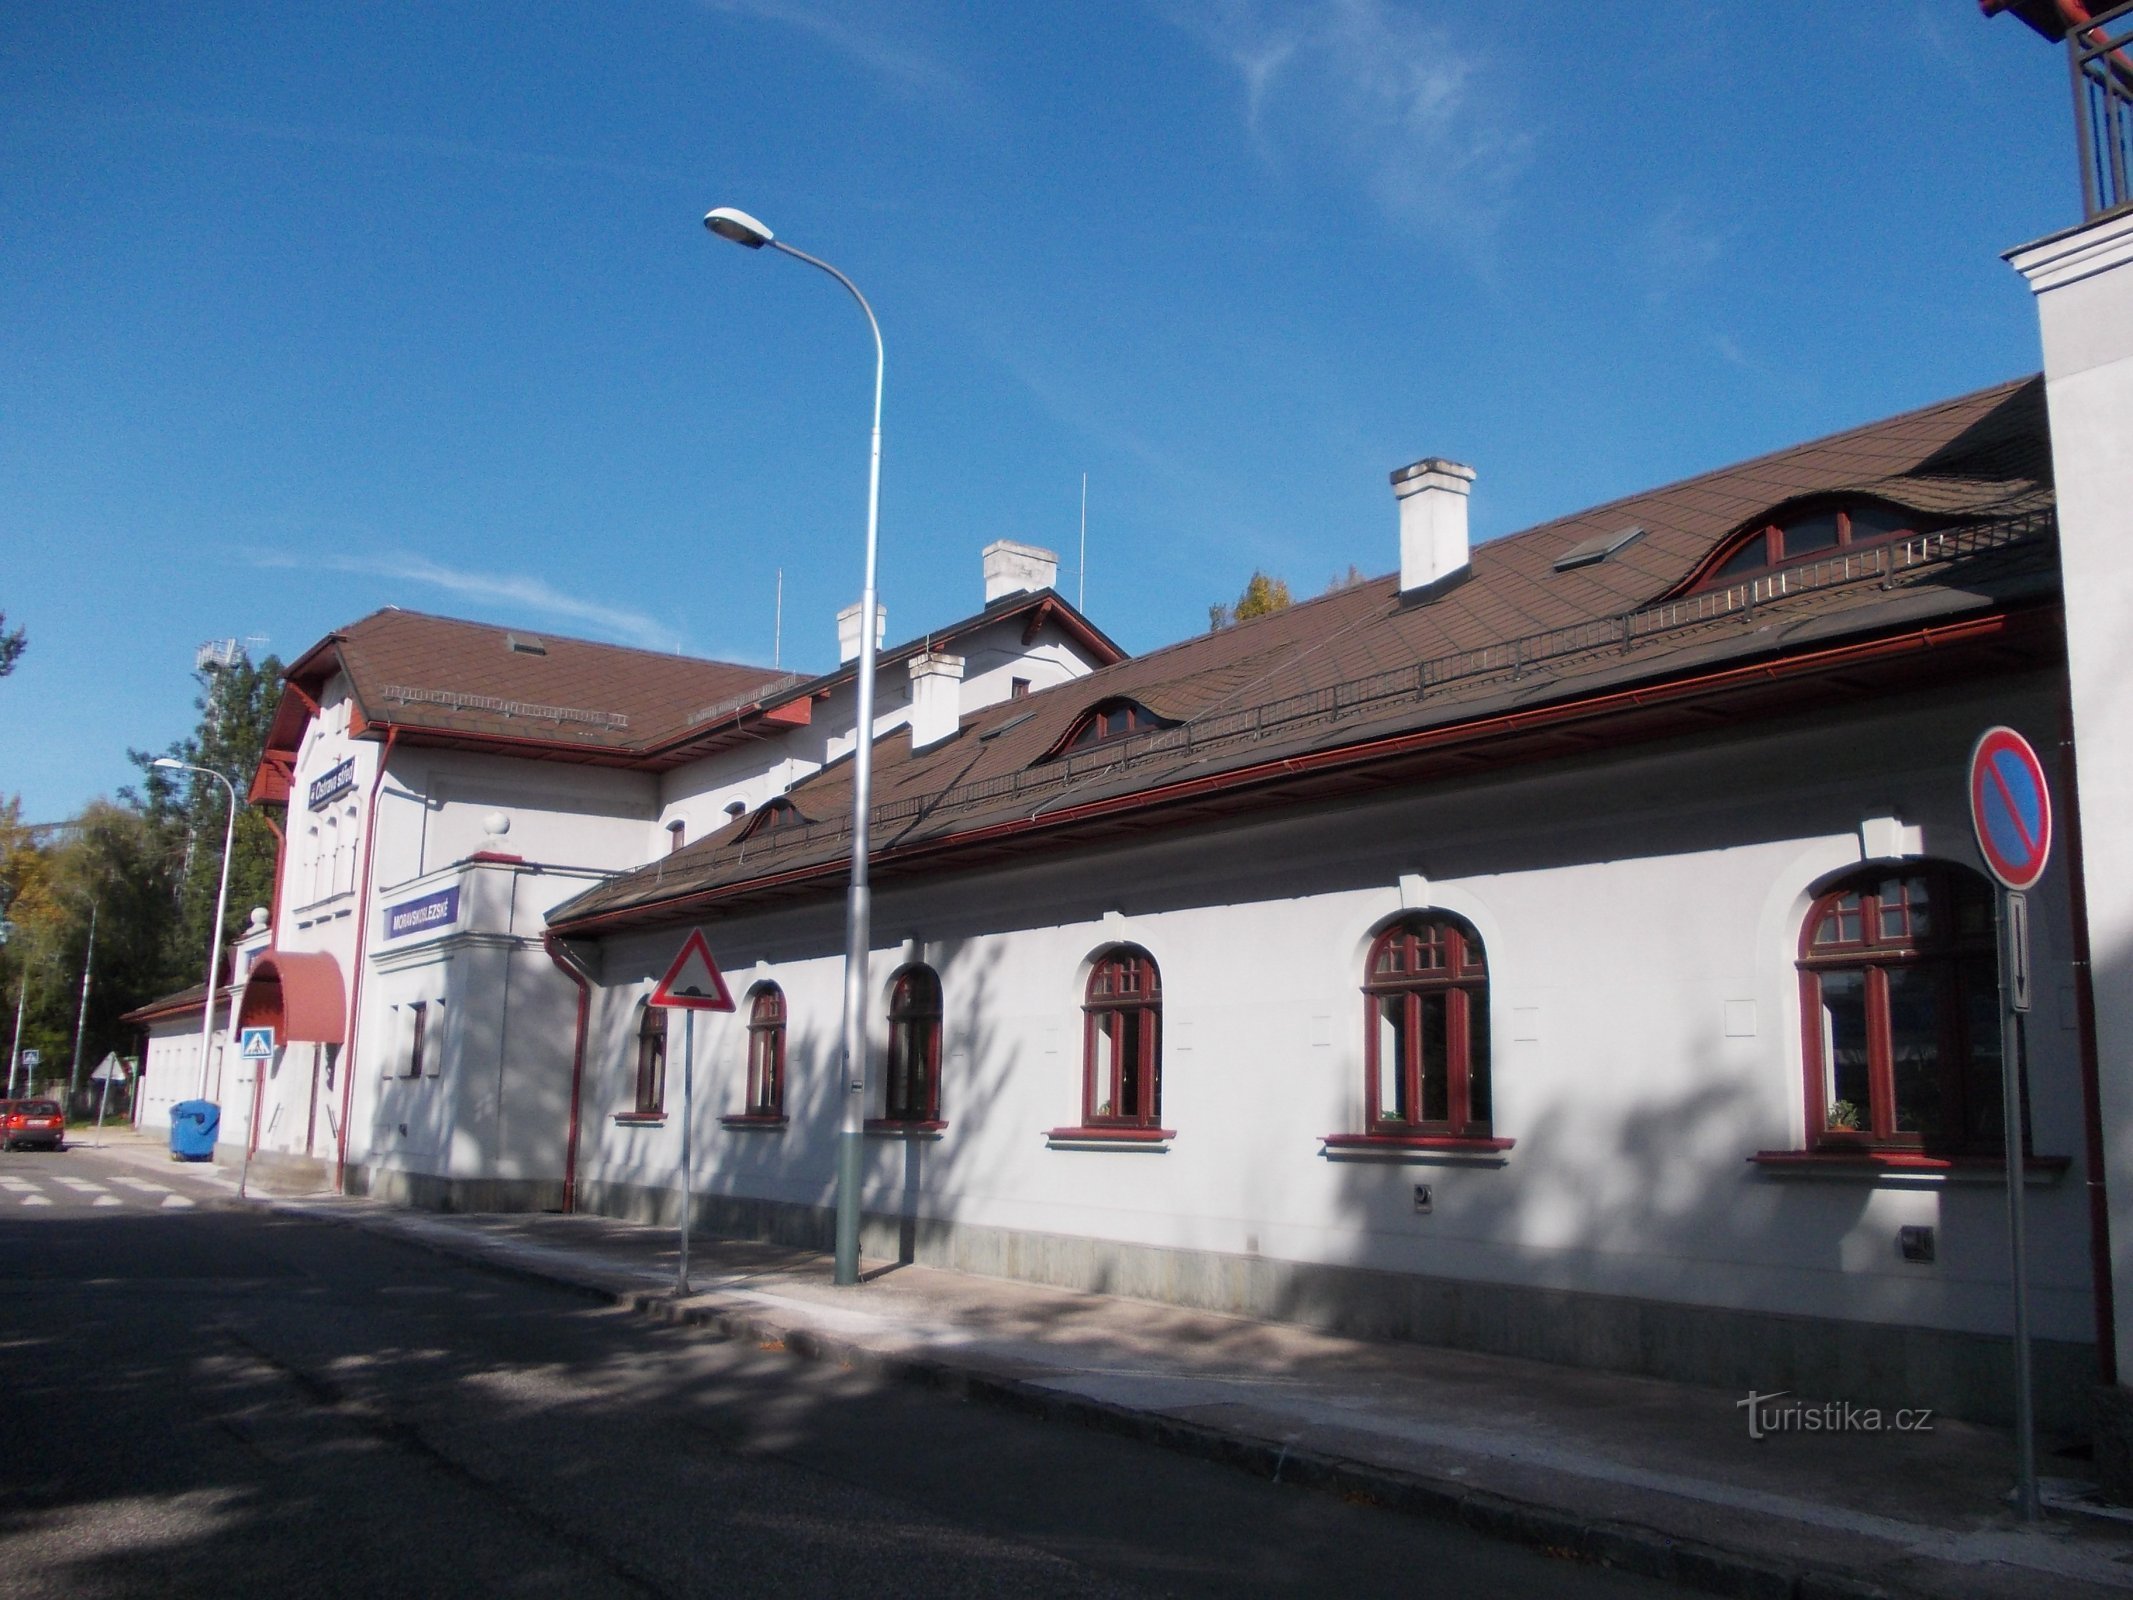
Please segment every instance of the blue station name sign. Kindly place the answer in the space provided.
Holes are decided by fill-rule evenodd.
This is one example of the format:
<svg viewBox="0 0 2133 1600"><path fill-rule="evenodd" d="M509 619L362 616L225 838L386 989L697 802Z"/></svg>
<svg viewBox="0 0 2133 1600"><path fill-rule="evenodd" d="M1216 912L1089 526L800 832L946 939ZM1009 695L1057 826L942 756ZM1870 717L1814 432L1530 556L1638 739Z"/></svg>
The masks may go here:
<svg viewBox="0 0 2133 1600"><path fill-rule="evenodd" d="M384 937L392 939L454 925L458 919L460 904L460 885L456 885L386 908Z"/></svg>
<svg viewBox="0 0 2133 1600"><path fill-rule="evenodd" d="M354 788L356 783L355 760L351 755L311 782L308 789L308 807L316 811Z"/></svg>

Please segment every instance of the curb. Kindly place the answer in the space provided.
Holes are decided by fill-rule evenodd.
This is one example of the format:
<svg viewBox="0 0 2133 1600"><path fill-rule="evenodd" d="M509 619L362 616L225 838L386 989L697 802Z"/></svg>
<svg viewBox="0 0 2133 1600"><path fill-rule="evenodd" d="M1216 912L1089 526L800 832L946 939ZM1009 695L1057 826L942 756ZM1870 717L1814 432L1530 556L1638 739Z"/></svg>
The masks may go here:
<svg viewBox="0 0 2133 1600"><path fill-rule="evenodd" d="M676 1327L691 1328L1042 1420L1081 1426L1278 1482L1407 1515L1459 1524L1475 1532L1552 1555L1738 1600L1939 1600L1947 1591L1926 1572L1896 1586L1801 1561L1753 1555L1674 1536L1638 1523L1584 1518L1569 1511L1457 1482L1324 1453L1058 1391L1028 1380L990 1373L932 1356L891 1355L816 1328L784 1324L761 1312L713 1304L676 1302L668 1291L616 1287L595 1278L503 1259L479 1241L436 1237L399 1228L393 1216L306 1208L283 1199L261 1197L243 1203L381 1234L434 1255L522 1282L560 1290Z"/></svg>

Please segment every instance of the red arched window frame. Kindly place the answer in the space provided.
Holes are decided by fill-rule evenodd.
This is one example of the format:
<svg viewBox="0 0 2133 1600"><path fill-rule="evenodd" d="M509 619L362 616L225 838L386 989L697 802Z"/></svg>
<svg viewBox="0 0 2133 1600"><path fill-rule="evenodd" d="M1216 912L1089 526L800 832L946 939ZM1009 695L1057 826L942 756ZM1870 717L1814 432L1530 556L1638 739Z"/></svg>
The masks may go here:
<svg viewBox="0 0 2133 1600"><path fill-rule="evenodd" d="M1924 519L1917 514L1878 501L1799 508L1734 536L1687 587L1690 592L1731 586L1767 572L1839 554L1848 549L1887 543L1923 530Z"/></svg>
<svg viewBox="0 0 2133 1600"><path fill-rule="evenodd" d="M1085 992L1083 1123L1085 1127L1155 1129L1161 1125L1161 993L1159 969L1151 956L1136 947L1118 947L1106 952L1092 967Z"/></svg>
<svg viewBox="0 0 2133 1600"><path fill-rule="evenodd" d="M776 984L758 984L751 994L748 1027L748 1052L745 1114L754 1117L783 1117L787 1007L783 992Z"/></svg>
<svg viewBox="0 0 2133 1600"><path fill-rule="evenodd" d="M1170 720L1159 717L1137 702L1129 699L1113 698L1099 703L1084 714L1049 754L1054 757L1073 753L1173 725Z"/></svg>
<svg viewBox="0 0 2133 1600"><path fill-rule="evenodd" d="M1806 1123L1810 1148L1998 1156L2003 1152L1999 1000L1993 890L1979 875L1952 864L1908 864L1853 873L1818 895L1804 922L1798 960L1806 1083Z"/></svg>
<svg viewBox="0 0 2133 1600"><path fill-rule="evenodd" d="M940 1121L940 1065L943 1007L941 986L937 975L927 966L908 966L892 979L888 1016L889 1028L885 1083L885 1122L902 1124L928 1124Z"/></svg>
<svg viewBox="0 0 2133 1600"><path fill-rule="evenodd" d="M664 1098L667 1031L667 1009L646 1004L642 1008L636 1036L636 1061L634 1114L640 1117L664 1116Z"/></svg>
<svg viewBox="0 0 2133 1600"><path fill-rule="evenodd" d="M1365 972L1366 1131L1372 1135L1489 1138L1491 1130L1492 1096L1488 972L1482 940L1467 924L1445 916L1417 916L1403 919L1384 930L1371 945Z"/></svg>

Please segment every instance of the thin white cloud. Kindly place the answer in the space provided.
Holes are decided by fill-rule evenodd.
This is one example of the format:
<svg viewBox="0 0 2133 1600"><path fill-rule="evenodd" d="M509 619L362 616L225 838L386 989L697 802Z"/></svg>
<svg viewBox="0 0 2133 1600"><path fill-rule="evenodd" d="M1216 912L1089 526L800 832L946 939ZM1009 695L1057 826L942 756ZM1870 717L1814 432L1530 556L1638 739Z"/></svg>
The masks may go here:
<svg viewBox="0 0 2133 1600"><path fill-rule="evenodd" d="M886 38L882 33L856 25L851 9L806 3L802 0L699 0L707 10L788 27L809 36L904 91L930 95L964 94L965 86L960 78L938 60Z"/></svg>
<svg viewBox="0 0 2133 1600"><path fill-rule="evenodd" d="M1647 304L1657 307L1702 281L1725 255L1726 242L1722 233L1699 220L1697 211L1685 200L1677 200L1649 219L1624 245L1622 254L1626 267L1643 288Z"/></svg>
<svg viewBox="0 0 2133 1600"><path fill-rule="evenodd" d="M326 570L424 585L484 602L517 605L547 615L585 624L644 648L671 649L677 645L673 627L639 611L607 605L564 592L536 575L496 570L469 571L447 567L417 554L386 552L370 556L310 555L299 557L276 551L249 551L250 563L259 568Z"/></svg>
<svg viewBox="0 0 2133 1600"><path fill-rule="evenodd" d="M1311 157L1337 172L1357 175L1366 194L1390 220L1479 258L1488 255L1490 240L1509 208L1512 188L1530 158L1532 135L1511 120L1513 94L1488 57L1407 8L1382 0L1222 0L1216 4L1172 4L1166 10L1172 22L1236 72L1244 90L1246 129L1269 161Z"/></svg>

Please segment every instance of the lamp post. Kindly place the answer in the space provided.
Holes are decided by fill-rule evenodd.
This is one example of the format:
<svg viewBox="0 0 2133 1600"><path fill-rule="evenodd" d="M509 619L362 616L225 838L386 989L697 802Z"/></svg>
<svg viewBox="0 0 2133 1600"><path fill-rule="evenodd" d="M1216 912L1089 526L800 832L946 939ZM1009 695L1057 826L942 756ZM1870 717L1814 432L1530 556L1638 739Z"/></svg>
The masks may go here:
<svg viewBox="0 0 2133 1600"><path fill-rule="evenodd" d="M224 915L227 895L237 801L233 786L228 779L214 769L180 761L172 757L159 757L151 764L158 769L187 771L213 778L223 786L228 796L228 813L215 912L211 928L210 956L203 1016L198 1098L206 1097L208 1065L213 1034Z"/></svg>
<svg viewBox="0 0 2133 1600"><path fill-rule="evenodd" d="M838 1167L834 1283L847 1286L858 1282L858 1246L867 1054L865 1027L871 912L868 873L871 752L876 663L876 571L884 353L878 322L867 300L850 278L832 265L776 239L768 227L742 211L721 206L702 219L712 233L753 250L769 246L829 274L849 292L866 316L875 343L876 363L858 665L850 883L847 907L842 1039L845 1081Z"/></svg>

